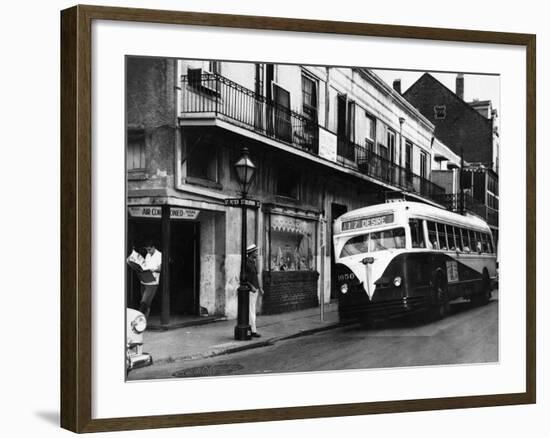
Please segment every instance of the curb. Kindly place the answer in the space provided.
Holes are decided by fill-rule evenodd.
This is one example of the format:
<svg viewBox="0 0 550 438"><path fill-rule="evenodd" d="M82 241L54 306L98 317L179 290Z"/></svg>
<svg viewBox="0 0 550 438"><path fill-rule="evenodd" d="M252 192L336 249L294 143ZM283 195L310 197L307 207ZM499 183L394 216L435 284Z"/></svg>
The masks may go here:
<svg viewBox="0 0 550 438"><path fill-rule="evenodd" d="M163 332L180 329L181 328L204 325L213 323L226 321L228 319L225 317L210 316L212 317L205 317L201 319L171 324L166 326L158 324L152 324L148 326L148 330L155 332Z"/></svg>
<svg viewBox="0 0 550 438"><path fill-rule="evenodd" d="M249 342L241 345L198 353L174 357L163 358L155 360L154 364L162 364L187 361L210 358L223 355L227 355L252 349L273 345L279 341L288 340L305 336L353 324L355 322L346 321L329 324L325 326L312 328L313 329L305 329L295 333L270 338L263 341Z"/></svg>

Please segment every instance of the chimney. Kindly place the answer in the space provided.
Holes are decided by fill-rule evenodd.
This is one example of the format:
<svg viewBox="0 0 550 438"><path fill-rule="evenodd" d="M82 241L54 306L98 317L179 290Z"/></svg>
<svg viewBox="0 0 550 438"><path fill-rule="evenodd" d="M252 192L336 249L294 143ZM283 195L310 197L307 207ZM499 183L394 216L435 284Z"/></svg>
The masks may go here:
<svg viewBox="0 0 550 438"><path fill-rule="evenodd" d="M456 95L462 100L464 100L464 76L462 73L458 73L456 79Z"/></svg>
<svg viewBox="0 0 550 438"><path fill-rule="evenodd" d="M401 93L401 79L395 79L393 82L393 89L399 93L400 95Z"/></svg>

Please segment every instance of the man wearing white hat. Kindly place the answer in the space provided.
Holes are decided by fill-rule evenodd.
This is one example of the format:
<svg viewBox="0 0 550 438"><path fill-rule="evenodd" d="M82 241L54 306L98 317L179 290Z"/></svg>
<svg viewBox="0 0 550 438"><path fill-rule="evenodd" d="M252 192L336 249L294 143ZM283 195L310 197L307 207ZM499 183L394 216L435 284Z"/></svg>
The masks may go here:
<svg viewBox="0 0 550 438"><path fill-rule="evenodd" d="M258 295L258 291L263 295L263 291L259 284L259 281L256 264L258 249L255 244L251 244L246 248L247 257L245 269L245 274L246 280L250 288L249 305L249 321L252 333L252 337L260 337L260 335L257 331L256 324L256 304Z"/></svg>

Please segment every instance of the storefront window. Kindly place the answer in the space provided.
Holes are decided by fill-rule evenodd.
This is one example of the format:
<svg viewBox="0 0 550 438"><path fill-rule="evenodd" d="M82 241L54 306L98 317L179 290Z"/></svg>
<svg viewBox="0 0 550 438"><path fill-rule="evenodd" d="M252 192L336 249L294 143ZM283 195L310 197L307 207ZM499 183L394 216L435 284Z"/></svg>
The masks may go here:
<svg viewBox="0 0 550 438"><path fill-rule="evenodd" d="M301 219L288 216L271 214L270 219L269 266L271 271L296 271L315 270L315 221Z"/></svg>

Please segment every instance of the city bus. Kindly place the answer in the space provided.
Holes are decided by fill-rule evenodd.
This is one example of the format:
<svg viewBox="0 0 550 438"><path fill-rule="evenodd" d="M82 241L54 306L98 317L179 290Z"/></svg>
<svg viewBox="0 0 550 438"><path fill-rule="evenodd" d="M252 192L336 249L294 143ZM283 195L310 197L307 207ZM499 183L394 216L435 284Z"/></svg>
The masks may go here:
<svg viewBox="0 0 550 438"><path fill-rule="evenodd" d="M340 319L358 319L366 323L370 323L411 313L427 316L430 320L442 318L448 314L451 301L461 298L469 300L475 305L483 305L490 301L494 282L497 274L496 251L490 229L484 221L477 217L461 215L425 204L414 202L402 201L375 205L350 211L335 219L333 227L333 237L335 261L335 294L339 301Z"/></svg>

